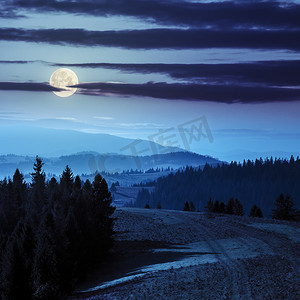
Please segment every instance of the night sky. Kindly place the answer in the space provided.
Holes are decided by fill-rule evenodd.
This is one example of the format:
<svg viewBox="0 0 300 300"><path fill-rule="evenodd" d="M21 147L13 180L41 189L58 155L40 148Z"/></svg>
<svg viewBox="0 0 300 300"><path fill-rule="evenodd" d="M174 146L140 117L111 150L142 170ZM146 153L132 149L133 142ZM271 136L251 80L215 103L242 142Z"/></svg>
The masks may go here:
<svg viewBox="0 0 300 300"><path fill-rule="evenodd" d="M36 0L0 1L0 134L11 132L11 147L22 147L12 135L20 128L35 132L36 128L66 129L83 132L87 134L106 133L122 137L147 139L159 132L174 132L183 125L203 122L203 137L188 144L189 150L227 160L253 159L257 157L300 155L300 1L196 1L150 0ZM71 68L79 78L78 90L73 96L66 98L57 97L48 82L52 73L60 67ZM184 140L178 140L179 146L186 149ZM7 154L4 150L0 148L0 154ZM53 147L57 146L53 139Z"/></svg>

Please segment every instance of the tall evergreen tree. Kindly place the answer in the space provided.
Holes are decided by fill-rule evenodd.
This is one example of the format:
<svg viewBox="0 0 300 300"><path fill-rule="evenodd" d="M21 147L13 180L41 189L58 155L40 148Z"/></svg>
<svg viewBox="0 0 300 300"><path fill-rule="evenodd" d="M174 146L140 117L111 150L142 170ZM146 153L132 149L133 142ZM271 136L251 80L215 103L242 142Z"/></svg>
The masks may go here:
<svg viewBox="0 0 300 300"><path fill-rule="evenodd" d="M35 205L35 207L31 209L36 209L40 214L46 202L46 181L45 183L46 176L44 171L43 170L43 166L44 164L41 159L37 156L36 158L36 162L34 164L34 168L33 166L34 171L31 175L32 182L31 185L32 189L31 190L33 197L33 203L31 203Z"/></svg>
<svg viewBox="0 0 300 300"><path fill-rule="evenodd" d="M60 181L60 185L63 191L64 195L70 196L72 192L73 184L74 180L74 176L72 171L68 165L67 165L65 169L62 174L61 180Z"/></svg>
<svg viewBox="0 0 300 300"><path fill-rule="evenodd" d="M26 185L24 182L24 178L22 173L20 173L19 169L16 169L16 170L13 176L13 183L12 181L13 187L13 191L14 195L13 199L15 208L16 210L20 210L22 206L23 206L25 201Z"/></svg>
<svg viewBox="0 0 300 300"><path fill-rule="evenodd" d="M93 217L93 222L94 230L96 230L96 236L98 236L95 242L104 254L112 245L112 239L111 237L113 233L113 220L111 217L115 209L115 208L111 206L112 200L111 194L108 189L108 186L104 178L99 174L97 174L94 179L92 187L93 192L93 196L91 204L91 213Z"/></svg>

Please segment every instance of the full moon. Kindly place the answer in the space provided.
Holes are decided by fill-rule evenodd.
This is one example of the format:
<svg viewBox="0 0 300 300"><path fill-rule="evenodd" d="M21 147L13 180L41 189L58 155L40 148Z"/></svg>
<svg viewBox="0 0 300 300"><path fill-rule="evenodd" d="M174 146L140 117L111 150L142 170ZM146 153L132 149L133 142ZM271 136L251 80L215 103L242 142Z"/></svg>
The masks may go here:
<svg viewBox="0 0 300 300"><path fill-rule="evenodd" d="M76 92L77 88L68 87L70 86L78 84L79 82L77 75L71 70L66 68L61 68L59 69L58 69L51 75L50 80L50 85L57 88L61 88L65 90L61 91L53 91L53 93L60 97L68 97L72 95Z"/></svg>

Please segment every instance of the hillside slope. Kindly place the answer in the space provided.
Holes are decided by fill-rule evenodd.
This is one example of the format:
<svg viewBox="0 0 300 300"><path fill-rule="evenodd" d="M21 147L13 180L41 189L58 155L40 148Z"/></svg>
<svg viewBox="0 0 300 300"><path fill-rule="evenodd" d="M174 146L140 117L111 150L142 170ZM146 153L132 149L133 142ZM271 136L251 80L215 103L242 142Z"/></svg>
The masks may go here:
<svg viewBox="0 0 300 300"><path fill-rule="evenodd" d="M254 299L296 299L300 291L299 262L300 250L297 246L300 241L300 229L299 224L269 220L213 214L208 214L177 211L130 208L116 209L115 215L116 219L115 229L117 233L113 260L105 264L99 272L93 273L88 281L78 287L78 292L70 298L74 299Z"/></svg>

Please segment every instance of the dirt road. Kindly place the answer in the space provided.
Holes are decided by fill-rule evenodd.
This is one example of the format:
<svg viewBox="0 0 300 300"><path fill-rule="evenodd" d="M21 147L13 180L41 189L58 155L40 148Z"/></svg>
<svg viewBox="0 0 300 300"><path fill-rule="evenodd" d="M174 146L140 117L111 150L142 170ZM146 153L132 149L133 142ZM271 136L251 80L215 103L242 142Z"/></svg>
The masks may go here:
<svg viewBox="0 0 300 300"><path fill-rule="evenodd" d="M296 299L300 298L299 276L300 250L300 229L299 224L224 215L162 210L139 209L133 208L116 209L115 215L116 219L115 229L117 241L114 250L114 261L108 261L101 272L94 272L86 283L78 287L78 291L72 299Z"/></svg>

